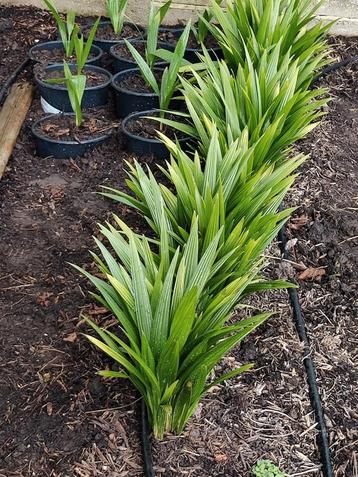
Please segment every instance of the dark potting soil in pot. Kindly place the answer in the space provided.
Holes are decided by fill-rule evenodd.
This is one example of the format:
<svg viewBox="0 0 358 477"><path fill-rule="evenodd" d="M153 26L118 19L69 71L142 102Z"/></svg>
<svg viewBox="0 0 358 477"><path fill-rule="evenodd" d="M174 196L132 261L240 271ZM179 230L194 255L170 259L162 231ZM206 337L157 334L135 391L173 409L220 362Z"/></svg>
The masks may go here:
<svg viewBox="0 0 358 477"><path fill-rule="evenodd" d="M160 124L158 121L150 119L146 117L139 117L128 122L126 126L127 130L134 135L147 139L158 140L158 134L157 132L160 128ZM162 124L161 132L171 139L173 140L178 139L184 139L187 135L180 131L171 127ZM183 121L183 118L179 118L174 115L167 115L166 118L172 120ZM152 113L151 116L155 116Z"/></svg>
<svg viewBox="0 0 358 477"><path fill-rule="evenodd" d="M135 61L131 53L127 47L125 43L120 43L116 45L115 45L113 49L116 55L117 55L121 58L128 61L135 62ZM143 58L145 58L146 44L145 42L140 42L133 44L133 45L138 52L142 57Z"/></svg>
<svg viewBox="0 0 358 477"><path fill-rule="evenodd" d="M77 128L73 116L59 115L54 115L54 116L39 124L37 132L49 138L60 141L75 141L79 142L97 138L102 136L110 130L112 126L109 122L102 119L91 116L92 117L85 118L81 126Z"/></svg>
<svg viewBox="0 0 358 477"><path fill-rule="evenodd" d="M39 63L47 64L62 63L64 59L70 62L74 62L76 59L75 55L70 56L69 58L65 58L64 49L60 48L53 49L48 49L37 50L33 51L33 56ZM88 59L92 59L96 56L94 53L90 53Z"/></svg>
<svg viewBox="0 0 358 477"><path fill-rule="evenodd" d="M87 80L86 81L86 87L92 87L99 86L107 82L109 77L103 73L85 68L83 72L86 76ZM58 79L63 77L63 74L62 70L58 71L59 70L47 70L43 68L40 68L37 73L37 77L41 80L45 82L50 79ZM56 85L61 88L66 88L65 82Z"/></svg>
<svg viewBox="0 0 358 477"><path fill-rule="evenodd" d="M160 41L166 42L175 46L178 41L180 37L176 36L172 31L166 31L159 34ZM201 45L198 42L193 32L190 33L187 45L187 49L201 49ZM209 33L205 39L204 44L206 48L211 49L218 48L219 46L216 39Z"/></svg>
<svg viewBox="0 0 358 477"><path fill-rule="evenodd" d="M209 33L206 37L204 41L204 43L205 47L210 49L217 48L219 46L216 39ZM187 48L192 49L201 49L201 45L198 42L194 34L191 32L188 39Z"/></svg>
<svg viewBox="0 0 358 477"><path fill-rule="evenodd" d="M172 31L168 30L167 31L163 31L159 32L158 37L159 41L166 43L173 44L171 45L175 46L178 40L178 39L174 34Z"/></svg>
<svg viewBox="0 0 358 477"><path fill-rule="evenodd" d="M146 83L142 76L138 73L139 74L134 74L126 77L121 81L117 84L122 88L132 92L147 93L153 93L152 87ZM162 72L158 71L154 71L154 75L157 81L161 82Z"/></svg>
<svg viewBox="0 0 358 477"><path fill-rule="evenodd" d="M99 40L109 41L114 40L120 40L128 38L140 38L144 35L141 31L130 25L124 25L122 30L120 34L116 34L110 24L103 25L99 25L96 33L95 38ZM88 36L93 25L90 25L83 28L83 32L85 36Z"/></svg>

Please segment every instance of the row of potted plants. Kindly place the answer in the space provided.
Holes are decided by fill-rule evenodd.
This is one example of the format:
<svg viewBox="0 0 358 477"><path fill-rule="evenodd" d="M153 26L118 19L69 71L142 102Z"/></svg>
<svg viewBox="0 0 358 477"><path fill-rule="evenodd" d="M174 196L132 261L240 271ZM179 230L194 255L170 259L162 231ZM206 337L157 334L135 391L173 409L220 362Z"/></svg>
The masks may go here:
<svg viewBox="0 0 358 477"><path fill-rule="evenodd" d="M157 129L170 131L170 121L176 117L170 110L181 110L185 103L174 98L179 84L178 71L192 60L198 61L197 53L203 49L206 39L211 38L206 23L212 19L208 10L193 30L190 23L184 28L163 28L161 25L170 7L171 0L156 10L152 2L146 30L124 21L126 1L107 1L107 9L111 22L102 22L98 19L93 25L80 28L75 22L75 15L71 11L64 20L50 0L44 0L57 22L60 41L43 43L35 46L30 50L30 57L38 64L35 68L35 78L45 110L56 113L66 113L55 117L51 116L41 119L33 128L39 154L63 157L81 154L89 148L100 144L113 133L110 127L93 115L88 123L84 114L79 122L78 108L97 108L106 104L111 97L110 90L114 90L117 117L123 120L122 127L128 150L140 154L153 154L159 158L168 157L168 151L158 139ZM106 63L104 58L109 52L112 72L102 66ZM220 49L211 47L208 51L216 58ZM186 138L182 130L176 133L181 141ZM158 116L167 120L166 125L155 120ZM73 109L75 116L75 122L69 114ZM188 49L189 41L192 48Z"/></svg>
<svg viewBox="0 0 358 477"><path fill-rule="evenodd" d="M182 76L180 80L189 116L185 130L193 139L192 151L161 133L161 139L171 153L170 161L158 166L165 177L165 182L135 161L130 166L128 185L131 193L105 188L104 195L136 209L145 219L152 230L148 236L136 233L118 217L100 227L102 238L95 242L101 254L92 254L99 270L94 274L79 269L96 287L97 294L91 294L118 319L118 327L102 327L90 320L86 320L99 337L87 336L92 343L114 360L115 367L98 372L106 378L129 379L144 399L155 437L160 438L167 432L181 433L202 397L211 388L250 369L253 363L243 364L218 376L216 366L223 356L269 318L269 312L238 320L236 313L238 308L249 308L244 301L252 293L292 286L281 280L266 280L261 273L266 260L263 254L293 210L280 210L283 198L296 178L296 170L306 158L292 155L292 144L315 127L326 99L322 98L323 90L310 90L310 86L320 68L327 63L326 33L330 25L313 24L315 8L310 5L310 0L227 0L225 10L214 2L211 9L218 23L211 28L224 53L226 61L213 61L205 51L200 63L190 68L190 77ZM181 124L161 117L161 122L181 128Z"/></svg>

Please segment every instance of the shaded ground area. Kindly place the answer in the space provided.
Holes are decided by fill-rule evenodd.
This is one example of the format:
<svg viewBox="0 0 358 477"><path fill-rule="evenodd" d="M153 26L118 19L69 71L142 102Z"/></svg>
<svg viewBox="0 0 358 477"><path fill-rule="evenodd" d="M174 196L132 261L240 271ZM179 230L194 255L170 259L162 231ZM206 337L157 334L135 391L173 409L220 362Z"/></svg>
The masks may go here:
<svg viewBox="0 0 358 477"><path fill-rule="evenodd" d="M0 476L107 477L143 477L138 426L138 396L125 381L114 383L96 378L95 372L108 364L86 341L80 333L87 332L80 314L89 314L100 323L112 324L112 319L101 307L95 306L86 295L88 285L67 263L83 264L89 270L92 266L88 250L93 247L92 235L97 233L97 221L106 221L114 210L131 225L140 228L144 226L132 212L94 194L102 184L120 186L124 183L123 161L134 159L122 152L120 135L95 153L72 162L36 157L29 127L40 112L37 98L16 145L14 154L0 186L0 398ZM358 196L353 179L357 152L356 125L357 92L356 71L349 70L329 80L334 98L325 122L300 147L313 155L287 202L301 206L289 229L295 264L281 263L274 246L270 252L276 258L268 271L272 276L287 274L294 279L310 267L325 270L312 278L300 279L301 295L313 343L321 387L326 407L337 476L357 475L353 443L355 415L353 365L355 342L353 307L356 260L354 220L357 214L352 200ZM220 365L228 370L239 363L256 361L254 372L215 389L209 394L181 437L170 436L163 442L154 444L154 461L158 476L220 477L249 476L249 470L258 458L271 458L292 475L319 476L319 462L314 442L316 433L302 367L302 350L293 327L286 293L256 297L250 304L255 309L277 309L279 314ZM36 18L36 27L27 31L26 42L33 43L41 31L44 39L54 31L44 14L34 10L1 7L0 20L12 21L12 29L0 30L0 39L10 45L7 67L0 65L1 82L27 49L20 35L22 23ZM356 41L348 41L350 51L356 49ZM241 314L253 313L251 308L239 310ZM338 47L343 53L347 44Z"/></svg>

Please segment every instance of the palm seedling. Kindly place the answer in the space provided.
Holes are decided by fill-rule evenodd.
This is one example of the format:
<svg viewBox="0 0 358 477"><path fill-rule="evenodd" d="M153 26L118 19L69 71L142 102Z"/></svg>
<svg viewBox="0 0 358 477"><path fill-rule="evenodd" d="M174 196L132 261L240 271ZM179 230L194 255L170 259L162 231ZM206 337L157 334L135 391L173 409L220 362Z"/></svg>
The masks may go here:
<svg viewBox="0 0 358 477"><path fill-rule="evenodd" d="M122 31L124 23L125 14L128 2L128 0L106 0L107 14L111 22L114 31L116 35L120 35Z"/></svg>
<svg viewBox="0 0 358 477"><path fill-rule="evenodd" d="M64 67L65 81L70 101L73 111L75 115L75 121L76 127L80 127L83 121L82 110L81 105L86 85L86 75L82 74L73 74L69 65L64 61Z"/></svg>
<svg viewBox="0 0 358 477"><path fill-rule="evenodd" d="M47 79L46 82L54 84L60 84L65 83L73 111L75 115L75 122L77 127L81 126L83 121L81 104L86 86L86 76L83 71L88 58L100 19L99 17L92 28L87 41L85 41L83 35L79 35L79 27L76 25L73 31L73 42L76 55L76 61L75 65L69 65L64 60L64 77ZM76 70L75 74L72 70Z"/></svg>
<svg viewBox="0 0 358 477"><path fill-rule="evenodd" d="M75 27L75 14L72 10L67 13L66 21L63 20L56 7L51 0L43 0L49 10L55 19L65 52L66 57L68 58L72 56L74 48L74 38L73 34Z"/></svg>
<svg viewBox="0 0 358 477"><path fill-rule="evenodd" d="M214 15L212 9L208 8L206 8L203 13L203 14L199 16L196 26L194 29L194 33L197 40L198 44L204 44L205 41L209 33L209 29L208 24L210 24L214 18ZM213 0L219 5L221 5L222 1L223 0Z"/></svg>
<svg viewBox="0 0 358 477"><path fill-rule="evenodd" d="M151 59L157 55L150 53L147 57L147 61L144 59L131 43L125 40L128 48L136 62L144 80L153 90L159 96L159 105L162 117L169 106L174 94L178 87L179 83L179 70L183 63L183 60L191 26L189 22L176 45L174 52L171 53L167 52L170 59L169 64L164 70L159 81L153 71L154 60L149 62L148 58Z"/></svg>
<svg viewBox="0 0 358 477"><path fill-rule="evenodd" d="M64 77L54 78L47 79L46 82L50 84L65 84L72 109L75 115L75 123L77 127L81 127L83 120L82 113L82 109L81 105L86 86L87 79L85 74L81 73L73 74L73 65L69 64L64 61L63 67Z"/></svg>
<svg viewBox="0 0 358 477"><path fill-rule="evenodd" d="M150 8L148 20L147 35L145 57L147 64L152 69L157 58L158 35L160 27L171 5L172 0L170 0L163 4L160 8L156 9L153 0L151 0L150 4Z"/></svg>
<svg viewBox="0 0 358 477"><path fill-rule="evenodd" d="M74 36L73 42L76 55L76 67L78 75L82 74L84 68L90 54L92 46L100 20L98 17L96 21L93 25L88 36L87 40L85 40L83 34L80 34L80 30L78 26L75 27L73 36Z"/></svg>
<svg viewBox="0 0 358 477"><path fill-rule="evenodd" d="M315 60L299 64L298 60L292 60L289 53L279 62L281 51L280 41L271 51L264 50L255 67L250 54L247 50L244 64L238 66L236 73L231 73L225 61L214 62L206 51L201 55L203 74L192 69L193 80L181 78L182 91L190 117L191 125L171 121L165 118L160 121L179 129L199 141L199 146L205 154L211 138L210 123L214 122L219 130L222 147L240 137L244 130L248 130L249 144L259 143L262 154L258 155L257 167L265 161L279 158L278 151L282 151L296 141L307 134L315 125L318 118L323 114L320 108L326 104L327 98L321 98L327 92L321 88L310 90L308 88L316 74L316 69L323 60L325 54L324 50L317 54Z"/></svg>
<svg viewBox="0 0 358 477"><path fill-rule="evenodd" d="M325 44L325 36L334 22L326 24L314 22L316 12L322 2L314 3L310 0L244 0L240 1L234 0L227 0L225 9L214 1L210 7L212 14L216 20L215 25L202 17L202 21L217 40L223 52L227 64L235 71L237 66L245 62L245 50L248 49L250 53L255 59L259 60L263 50L270 48L281 42L281 53L283 57L289 52L294 59L305 60L314 60L317 49L322 49Z"/></svg>

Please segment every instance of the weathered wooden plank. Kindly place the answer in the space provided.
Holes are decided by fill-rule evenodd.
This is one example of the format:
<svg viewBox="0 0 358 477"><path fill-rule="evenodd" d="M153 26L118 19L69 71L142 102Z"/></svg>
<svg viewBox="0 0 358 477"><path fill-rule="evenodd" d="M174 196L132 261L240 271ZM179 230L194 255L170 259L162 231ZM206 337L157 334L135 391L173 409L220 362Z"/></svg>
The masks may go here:
<svg viewBox="0 0 358 477"><path fill-rule="evenodd" d="M9 159L10 158L20 130L31 104L33 88L31 83L27 82L23 83L17 83L12 87L8 96L0 112L0 180L2 177Z"/></svg>

